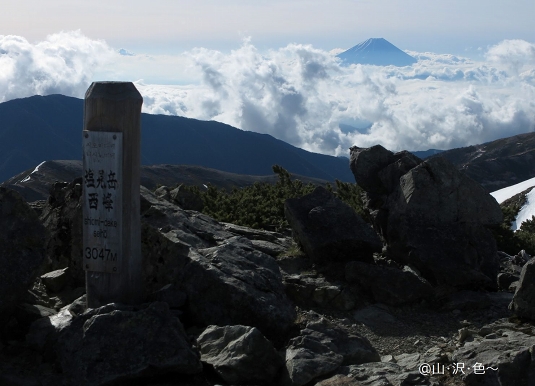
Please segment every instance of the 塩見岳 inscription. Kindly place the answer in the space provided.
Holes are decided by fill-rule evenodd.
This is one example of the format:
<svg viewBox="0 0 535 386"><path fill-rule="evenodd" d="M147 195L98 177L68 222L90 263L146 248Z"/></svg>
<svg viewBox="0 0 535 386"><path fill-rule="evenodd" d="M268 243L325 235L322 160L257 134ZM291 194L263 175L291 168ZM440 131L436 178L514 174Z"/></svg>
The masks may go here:
<svg viewBox="0 0 535 386"><path fill-rule="evenodd" d="M83 265L85 270L90 271L117 273L120 266L121 255L122 221L122 133L115 132L83 131Z"/></svg>

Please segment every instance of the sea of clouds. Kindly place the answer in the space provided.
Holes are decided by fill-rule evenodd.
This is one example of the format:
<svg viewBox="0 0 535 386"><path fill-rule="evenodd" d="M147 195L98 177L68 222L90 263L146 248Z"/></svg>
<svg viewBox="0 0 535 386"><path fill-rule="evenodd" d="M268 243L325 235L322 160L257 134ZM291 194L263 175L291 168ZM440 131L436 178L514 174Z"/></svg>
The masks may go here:
<svg viewBox="0 0 535 386"><path fill-rule="evenodd" d="M485 50L484 60L478 61L452 55L406 51L419 61L410 67L342 66L333 53L317 49L309 45L293 44L267 52L259 52L250 39L245 39L239 48L227 53L201 48L175 56L133 54L110 47L106 42L88 38L79 31L51 34L43 42L31 43L19 36L0 36L0 102L23 97L58 93L82 98L93 80L133 80L144 98L143 111L147 113L177 115L206 120L216 120L243 129L272 135L293 145L312 151L335 155L348 155L348 148L354 145L365 147L380 144L392 150L446 149L480 143L521 133L535 131L535 44L521 40L505 40Z"/></svg>

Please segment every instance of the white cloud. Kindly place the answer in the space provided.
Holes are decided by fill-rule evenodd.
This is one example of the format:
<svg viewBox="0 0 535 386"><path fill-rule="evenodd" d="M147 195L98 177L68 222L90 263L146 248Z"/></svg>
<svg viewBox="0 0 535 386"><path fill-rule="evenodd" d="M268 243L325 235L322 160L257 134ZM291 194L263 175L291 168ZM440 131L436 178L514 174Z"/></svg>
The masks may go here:
<svg viewBox="0 0 535 386"><path fill-rule="evenodd" d="M200 48L190 53L200 73L201 85L162 91L166 87L140 86L141 92L149 98L145 102L145 111L184 115L196 118L217 120L248 130L269 134L306 149L331 154L347 154L347 148L353 145L370 146L379 143L393 150L439 148L444 149L489 141L498 138L535 130L534 73L525 59L520 75L512 74L505 55L498 60L493 57L486 62L475 62L469 59L450 55L408 52L420 61L411 67L383 67L355 65L341 68L332 53L315 49L310 46L293 44L278 50L261 55L248 39L240 48L228 54ZM338 124L352 121L373 122L371 129L349 132L340 130ZM500 52L513 49L509 44L519 46L518 42L506 41L497 46ZM494 47L489 50L489 56L498 49ZM512 63L520 61L516 56Z"/></svg>
<svg viewBox="0 0 535 386"><path fill-rule="evenodd" d="M419 61L411 67L341 66L333 53L316 49L309 45L291 44L283 48L262 53L247 38L239 48L227 53L200 48L179 55L153 56L137 53L133 56L121 55L104 42L88 39L79 32L52 34L43 43L31 44L22 38L14 36L0 36L0 101L36 94L60 93L81 98L92 80L133 80L144 97L143 111L148 113L178 115L207 120L216 120L247 130L266 133L305 149L330 154L347 155L349 146L369 146L379 143L392 150L439 148L444 149L485 142L498 138L535 130L535 86L534 45L525 41L509 40L489 48L484 63L457 56L408 51ZM339 129L339 123L372 122L371 128L357 130Z"/></svg>
<svg viewBox="0 0 535 386"><path fill-rule="evenodd" d="M103 41L92 40L86 37L79 31L62 32L51 35L45 40L36 44L32 44L22 37L10 35L4 36L0 35L0 101L29 96L37 94L44 95L58 93L73 96L82 97L92 80L92 74L95 68L104 64L113 53L110 47Z"/></svg>

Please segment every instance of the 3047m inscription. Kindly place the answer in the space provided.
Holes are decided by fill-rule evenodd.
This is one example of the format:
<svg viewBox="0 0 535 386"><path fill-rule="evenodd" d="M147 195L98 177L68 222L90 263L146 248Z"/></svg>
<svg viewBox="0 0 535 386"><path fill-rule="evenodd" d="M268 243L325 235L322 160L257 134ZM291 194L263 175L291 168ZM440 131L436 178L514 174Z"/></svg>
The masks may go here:
<svg viewBox="0 0 535 386"><path fill-rule="evenodd" d="M119 271L121 255L122 221L122 153L122 132L115 132L83 131L83 261L84 269L88 271L115 273Z"/></svg>

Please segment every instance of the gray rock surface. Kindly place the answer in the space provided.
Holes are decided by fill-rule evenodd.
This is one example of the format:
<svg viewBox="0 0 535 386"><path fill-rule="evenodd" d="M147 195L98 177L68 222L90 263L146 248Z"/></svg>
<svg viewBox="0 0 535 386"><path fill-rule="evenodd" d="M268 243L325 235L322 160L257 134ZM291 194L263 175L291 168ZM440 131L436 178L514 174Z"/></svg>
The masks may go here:
<svg viewBox="0 0 535 386"><path fill-rule="evenodd" d="M299 386L304 385L317 377L331 373L339 367L343 361L343 356L337 353L335 346L326 335L312 331L311 332L292 339L286 351L286 366L292 385Z"/></svg>
<svg viewBox="0 0 535 386"><path fill-rule="evenodd" d="M352 366L342 367L338 372L358 382L357 385L368 386L395 386L416 385L425 386L431 384L430 380L425 376L416 371L408 371L398 364L394 363L378 362Z"/></svg>
<svg viewBox="0 0 535 386"><path fill-rule="evenodd" d="M234 237L215 247L198 250L198 254L191 254L191 260L184 268L183 277L180 286L188 298L187 312L193 323L200 326L217 325L244 325L256 327L266 336L271 339L279 339L292 325L296 316L294 307L285 294L281 273L275 259L255 249L246 238Z"/></svg>
<svg viewBox="0 0 535 386"><path fill-rule="evenodd" d="M67 283L69 277L67 272L68 268L57 270L41 275L41 279L43 283L47 288L51 292L55 292L55 293L59 292L64 288Z"/></svg>
<svg viewBox="0 0 535 386"><path fill-rule="evenodd" d="M524 266L521 271L520 280L510 307L518 316L526 318L535 321L535 258L531 258Z"/></svg>
<svg viewBox="0 0 535 386"><path fill-rule="evenodd" d="M285 216L293 231L294 237L305 253L315 262L320 262L359 260L371 262L373 252L380 252L382 245L380 239L370 226L349 206L337 198L323 187L317 187L313 192L300 198L287 199L285 203Z"/></svg>
<svg viewBox="0 0 535 386"><path fill-rule="evenodd" d="M39 268L45 259L45 251L43 243L46 233L33 210L25 203L17 192L0 187L0 320L0 324L5 322L32 283L38 273Z"/></svg>
<svg viewBox="0 0 535 386"><path fill-rule="evenodd" d="M56 351L67 384L99 385L113 381L157 373L174 372L185 374L190 374L202 371L202 367L197 354L192 348L179 319L171 315L166 304L161 302L155 302L138 309L132 307L110 304L100 308L89 310L80 316L65 321L64 325L55 327L57 336Z"/></svg>
<svg viewBox="0 0 535 386"><path fill-rule="evenodd" d="M357 283L366 290L370 291L375 301L381 303L392 305L399 305L412 303L433 297L433 289L429 283L410 270L405 270L389 267L358 262L349 262L345 268L346 280L350 283Z"/></svg>
<svg viewBox="0 0 535 386"><path fill-rule="evenodd" d="M462 377L466 385L472 386L481 385L520 386L527 386L535 384L535 359L533 355L533 348L535 344L535 337L518 331L506 330L492 336L487 335L488 338L480 338L470 342L466 342L464 346L453 353L452 362L464 363L466 370Z"/></svg>
<svg viewBox="0 0 535 386"><path fill-rule="evenodd" d="M246 326L227 326L223 327L209 326L197 339L201 355L201 361L212 365L214 369L226 382L237 385L250 384L271 384L281 368L283 361L274 348L271 342L266 339L257 328Z"/></svg>
<svg viewBox="0 0 535 386"><path fill-rule="evenodd" d="M304 385L312 380L335 371L340 365L359 364L381 360L379 355L366 338L356 335L328 322L325 318L313 313L311 319L307 324L305 329L301 330L300 335L290 340L286 353L286 366L289 377L293 385Z"/></svg>

